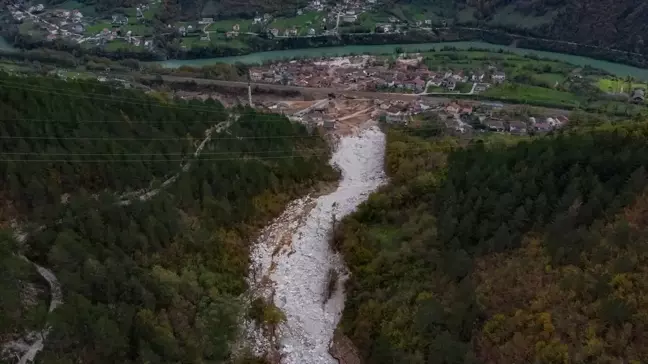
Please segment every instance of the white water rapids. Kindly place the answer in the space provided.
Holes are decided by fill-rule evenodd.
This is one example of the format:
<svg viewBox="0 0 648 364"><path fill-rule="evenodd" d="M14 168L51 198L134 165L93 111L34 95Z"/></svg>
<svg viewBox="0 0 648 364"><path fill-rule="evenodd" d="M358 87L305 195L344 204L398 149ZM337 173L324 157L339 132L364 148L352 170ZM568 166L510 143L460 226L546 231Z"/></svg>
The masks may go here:
<svg viewBox="0 0 648 364"><path fill-rule="evenodd" d="M280 327L277 336L282 364L334 364L338 362L329 354L329 346L344 305L343 278L338 281L334 295L328 300L326 295L330 268L343 273L345 269L340 257L331 250L330 243L334 218L338 220L354 211L369 195L386 181L383 166L384 162L385 136L377 127L369 127L353 135L341 138L330 163L341 170L342 178L337 189L332 193L315 198L307 197L292 202L280 217L265 229L253 247L250 285L255 296L261 296L271 301L285 314L286 320ZM270 343L261 332L247 328L248 339L254 342L254 353L261 355L270 349Z"/></svg>

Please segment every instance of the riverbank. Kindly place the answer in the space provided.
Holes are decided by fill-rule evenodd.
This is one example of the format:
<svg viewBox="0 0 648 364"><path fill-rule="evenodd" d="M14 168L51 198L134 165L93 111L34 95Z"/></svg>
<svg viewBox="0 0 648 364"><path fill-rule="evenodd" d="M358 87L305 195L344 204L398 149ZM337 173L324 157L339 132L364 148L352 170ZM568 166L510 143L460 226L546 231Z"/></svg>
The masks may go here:
<svg viewBox="0 0 648 364"><path fill-rule="evenodd" d="M581 56L501 45L478 41L460 41L456 42L424 43L404 43L373 45L360 45L314 48L259 52L239 56L188 60L169 60L155 63L167 68L177 68L183 66L201 67L218 63L228 63L261 64L265 62L301 58L308 58L329 57L358 54L371 54L376 55L393 53L397 51L411 52L439 50L445 47L452 47L460 50L479 49L494 51L502 50L522 55L534 55L544 58L561 61L580 66L587 66L603 70L619 77L631 76L637 79L648 80L648 69L641 68L618 63Z"/></svg>
<svg viewBox="0 0 648 364"><path fill-rule="evenodd" d="M234 63L239 62L251 64L272 60L301 57L337 56L352 54L369 54L394 53L398 48L407 51L429 50L448 45L462 49L479 48L495 50L502 49L522 54L533 53L546 58L561 60L578 65L599 68L621 77L630 76L648 81L648 69L648 58L640 54L616 49L565 41L539 38L526 35L509 33L495 29L487 29L468 27L454 27L452 28L431 28L424 30L415 30L399 34L363 33L342 34L333 36L320 36L270 39L252 35L243 35L235 47L197 47L186 50L174 49L135 53L131 52L98 50L94 51L83 50L78 45L62 42L48 42L38 41L35 46L83 54L96 55L116 60L131 58L150 62L172 68L184 65L201 66L217 63ZM32 48L24 37L20 37L20 48ZM166 56L168 60L159 60Z"/></svg>
<svg viewBox="0 0 648 364"><path fill-rule="evenodd" d="M390 45L394 47L427 46L431 43L466 42L475 42L506 47L514 49L522 49L586 57L639 67L648 67L648 60L643 55L616 49L559 40L555 40L510 33L494 29L467 27L455 27L451 28L432 28L412 31L398 34L364 33L341 34L336 36L324 36L270 39L255 37L249 37L245 39L246 48L239 47L231 49L221 47L217 49L206 48L197 48L171 54L178 60L197 60L211 57L226 58L237 58L262 51L269 51L282 52L307 48L347 47L352 46L383 46ZM231 57L223 57L229 53L237 54Z"/></svg>

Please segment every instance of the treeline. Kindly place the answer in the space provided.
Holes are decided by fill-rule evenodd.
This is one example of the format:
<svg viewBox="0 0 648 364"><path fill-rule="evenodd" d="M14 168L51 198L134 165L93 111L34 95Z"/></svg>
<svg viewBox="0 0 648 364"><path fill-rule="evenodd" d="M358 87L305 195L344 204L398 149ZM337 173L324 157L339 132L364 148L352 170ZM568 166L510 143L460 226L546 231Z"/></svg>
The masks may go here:
<svg viewBox="0 0 648 364"><path fill-rule="evenodd" d="M15 218L41 223L44 229L32 229L26 244L2 249L22 252L33 261L52 269L63 287L65 304L49 315L52 331L38 360L42 363L193 363L231 361L231 343L237 338L239 318L246 313L239 298L245 290L249 242L254 241L254 234L290 200L322 181L338 177L328 163L327 143L317 134L276 114L257 113L250 109L225 110L218 102L182 101L120 89L111 89L99 83L66 82L36 78L21 78L20 85L4 87L18 80L3 76L1 97L6 120L2 122L2 181L0 191L5 206L16 206L16 210L4 209L3 221ZM197 160L186 170L182 167L205 136L205 130L231 118L232 124L225 133L215 133ZM12 300L1 300L0 312L18 315ZM0 284L1 294L15 294L17 288ZM129 204L116 203L130 190ZM171 183L160 183L178 172L180 176ZM145 197L138 188L159 192ZM4 270L20 273L2 260Z"/></svg>
<svg viewBox="0 0 648 364"><path fill-rule="evenodd" d="M391 130L388 134L387 168L392 182L386 189L373 195L356 213L344 221L336 233L333 243L343 254L352 273L341 328L358 347L365 361L373 363L498 363L535 362L539 363L638 362L648 361L648 351L641 346L646 327L644 297L648 291L639 281L645 277L640 265L648 256L637 244L646 236L646 198L636 199L647 187L646 167L648 123L623 126L598 126L520 142L512 146L477 143L459 148L455 141L422 135L415 130Z"/></svg>

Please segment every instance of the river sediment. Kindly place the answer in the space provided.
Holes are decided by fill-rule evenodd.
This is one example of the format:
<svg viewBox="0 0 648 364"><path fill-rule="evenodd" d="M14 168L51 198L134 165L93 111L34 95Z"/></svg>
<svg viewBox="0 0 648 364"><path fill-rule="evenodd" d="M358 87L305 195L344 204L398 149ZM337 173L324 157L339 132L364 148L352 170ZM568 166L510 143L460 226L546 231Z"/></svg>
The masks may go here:
<svg viewBox="0 0 648 364"><path fill-rule="evenodd" d="M249 279L252 295L273 303L286 317L270 338L268 333L255 328L248 332L248 338L254 341L254 354L266 355L270 352L277 353L278 361L284 364L333 364L338 362L329 353L330 345L344 306L343 284L346 276L346 269L340 256L331 250L330 243L334 222L353 212L368 196L386 181L383 167L385 136L376 126L368 126L351 135L340 138L330 163L340 169L342 177L337 189L331 193L318 196L309 196L293 201L282 214L267 227L255 243L252 252L252 265ZM330 282L332 272L336 272L334 281Z"/></svg>

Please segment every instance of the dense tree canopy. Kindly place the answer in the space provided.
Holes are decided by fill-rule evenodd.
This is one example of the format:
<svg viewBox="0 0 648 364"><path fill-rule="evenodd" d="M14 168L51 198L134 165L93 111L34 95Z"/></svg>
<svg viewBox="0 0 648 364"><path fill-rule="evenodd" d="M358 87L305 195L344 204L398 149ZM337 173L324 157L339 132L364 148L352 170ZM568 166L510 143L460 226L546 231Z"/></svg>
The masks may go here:
<svg viewBox="0 0 648 364"><path fill-rule="evenodd" d="M229 359L231 342L236 338L242 307L239 297L244 291L249 245L255 232L288 202L320 181L337 177L328 165L326 143L319 135L278 115L257 113L249 109L226 110L217 102L169 100L165 96L114 88L94 82L65 82L42 78L11 78L3 75L0 101L5 119L0 124L2 154L0 192L3 202L3 220L17 219L42 225L43 229L34 229L24 245L18 245L9 238L0 241L1 297L14 297L21 283L39 280L28 264L8 252L20 253L55 272L64 290L64 304L50 315L52 330L44 352L39 355L39 363L217 363ZM1 335L16 335L17 317L23 320L18 301L2 299L0 306ZM209 128L229 120L232 126L221 133L215 133L196 161L193 155ZM161 189L149 199L140 199L138 189ZM179 177L170 183L163 182L177 173ZM130 195L130 204L118 204ZM183 168L190 159L194 161L190 168Z"/></svg>
<svg viewBox="0 0 648 364"><path fill-rule="evenodd" d="M646 259L646 251L639 242L645 240L645 201L648 123L578 129L508 145L475 142L465 148L448 139L419 137L413 130L389 130L387 166L393 181L386 189L372 196L356 213L342 223L333 241L342 252L353 274L348 284L348 299L341 326L369 363L521 363L646 362L648 353L641 344L645 338L645 288L642 261Z"/></svg>

